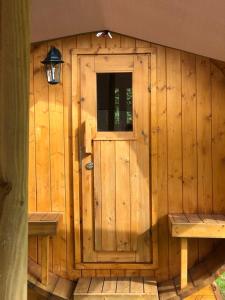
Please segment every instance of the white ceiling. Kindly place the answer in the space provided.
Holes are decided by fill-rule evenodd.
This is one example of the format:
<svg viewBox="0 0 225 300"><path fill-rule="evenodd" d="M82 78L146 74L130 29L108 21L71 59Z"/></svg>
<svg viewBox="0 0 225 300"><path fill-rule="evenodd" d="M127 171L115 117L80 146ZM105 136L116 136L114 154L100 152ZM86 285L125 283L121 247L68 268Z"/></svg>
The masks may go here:
<svg viewBox="0 0 225 300"><path fill-rule="evenodd" d="M53 0L32 0L32 26L31 30L32 34L32 42L36 42L50 39L106 29L123 34L171 47L206 56L225 61L225 0Z"/></svg>

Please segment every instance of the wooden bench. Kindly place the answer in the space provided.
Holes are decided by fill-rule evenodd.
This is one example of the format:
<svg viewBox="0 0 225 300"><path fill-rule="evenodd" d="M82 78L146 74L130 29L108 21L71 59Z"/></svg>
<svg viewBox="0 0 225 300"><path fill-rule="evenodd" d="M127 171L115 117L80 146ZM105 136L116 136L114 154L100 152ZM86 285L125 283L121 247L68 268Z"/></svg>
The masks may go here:
<svg viewBox="0 0 225 300"><path fill-rule="evenodd" d="M34 213L30 213L28 217L28 232L29 236L40 236L41 238L41 282L46 285L48 284L48 277L49 269L48 271L49 261L49 240L50 236L52 236L56 235L57 231L57 227L61 214L57 213L42 213L36 212Z"/></svg>
<svg viewBox="0 0 225 300"><path fill-rule="evenodd" d="M187 286L188 280L188 271L187 273L188 265L188 245L187 238L225 238L225 216L220 214L175 214L171 214L167 217L169 217L169 225L170 231L172 236L181 238L181 279L180 286L182 290Z"/></svg>

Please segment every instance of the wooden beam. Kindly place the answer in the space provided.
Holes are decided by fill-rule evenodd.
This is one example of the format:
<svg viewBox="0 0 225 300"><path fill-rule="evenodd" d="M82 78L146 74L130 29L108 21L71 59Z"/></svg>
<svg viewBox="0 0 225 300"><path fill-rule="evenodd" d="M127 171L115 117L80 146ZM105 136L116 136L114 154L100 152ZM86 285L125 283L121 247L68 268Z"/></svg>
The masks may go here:
<svg viewBox="0 0 225 300"><path fill-rule="evenodd" d="M41 282L45 285L49 284L48 283L48 279L49 265L49 236L43 236L41 239Z"/></svg>
<svg viewBox="0 0 225 300"><path fill-rule="evenodd" d="M188 266L188 249L187 238L181 238L181 289L185 288L187 285L188 278L187 274Z"/></svg>
<svg viewBox="0 0 225 300"><path fill-rule="evenodd" d="M0 98L0 246L0 255L1 259L0 270L0 299L3 300L23 300L27 299L27 195L27 190L28 148L28 90L29 68L29 57L30 53L29 44L29 15L28 0L0 0Z"/></svg>

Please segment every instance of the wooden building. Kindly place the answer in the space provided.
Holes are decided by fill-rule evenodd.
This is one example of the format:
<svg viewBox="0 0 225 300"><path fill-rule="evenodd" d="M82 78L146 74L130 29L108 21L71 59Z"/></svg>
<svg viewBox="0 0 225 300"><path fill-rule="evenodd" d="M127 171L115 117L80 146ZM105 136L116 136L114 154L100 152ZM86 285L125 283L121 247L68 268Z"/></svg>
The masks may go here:
<svg viewBox="0 0 225 300"><path fill-rule="evenodd" d="M180 240L170 236L168 228L168 214L173 213L202 214L223 213L225 209L225 187L223 180L225 173L224 163L225 129L225 87L224 64L215 60L113 33L113 39L97 38L95 32L36 44L32 47L30 67L31 80L30 97L30 131L29 208L30 212L62 212L58 235L50 241L49 268L53 273L72 280L83 277L134 276L152 276L159 282L170 279L180 273ZM101 108L101 97L107 98L107 92L99 97L102 79L103 88L107 89L108 79L97 75L97 74L133 74L132 80L113 78L121 81L121 91L125 83L128 90L132 86L133 101L132 130L117 131L103 127L111 125L100 118L101 110L107 109L111 112L109 105ZM55 45L61 52L64 60L61 84L49 86L45 78L44 69L40 62L46 55L51 45ZM200 261L209 254L217 241L210 239L191 239L189 243L189 268ZM39 239L35 237L30 240L29 249L29 256L38 263L41 259ZM119 126L129 125L123 120L124 116L120 116ZM94 164L93 170L86 169L91 160Z"/></svg>
<svg viewBox="0 0 225 300"><path fill-rule="evenodd" d="M225 269L224 239L225 235L225 66L221 52L211 56L214 49L210 44L209 53L186 46L159 43L155 40L137 38L137 34L124 35L114 30L111 37L97 37L93 24L92 29L80 34L68 34L58 31L58 35L48 32L41 39L38 31L31 45L30 62L28 200L29 247L28 293L30 300L59 299L116 299L116 295L122 299L143 297L139 299L158 299L158 290L160 299L200 299L216 299L215 286L211 285L217 275ZM56 47L62 55L62 64L60 82L53 85L47 83L45 66L41 63L46 57L51 47Z"/></svg>

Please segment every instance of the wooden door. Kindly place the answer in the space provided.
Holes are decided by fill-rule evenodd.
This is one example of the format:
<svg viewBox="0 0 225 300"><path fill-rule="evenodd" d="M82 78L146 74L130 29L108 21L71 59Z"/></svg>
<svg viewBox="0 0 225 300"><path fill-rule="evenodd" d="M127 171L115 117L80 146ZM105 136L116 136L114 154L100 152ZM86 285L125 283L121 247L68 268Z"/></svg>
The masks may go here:
<svg viewBox="0 0 225 300"><path fill-rule="evenodd" d="M125 268L132 268L134 264L138 267L153 265L152 225L151 168L150 144L151 140L150 127L151 102L150 83L150 54L125 54L123 55L79 55L78 60L79 86L78 90L80 97L80 142L79 147L80 151L81 179L81 201L80 205L81 211L80 250L80 261L82 268L97 268L107 266L111 268L116 268L121 265Z"/></svg>

